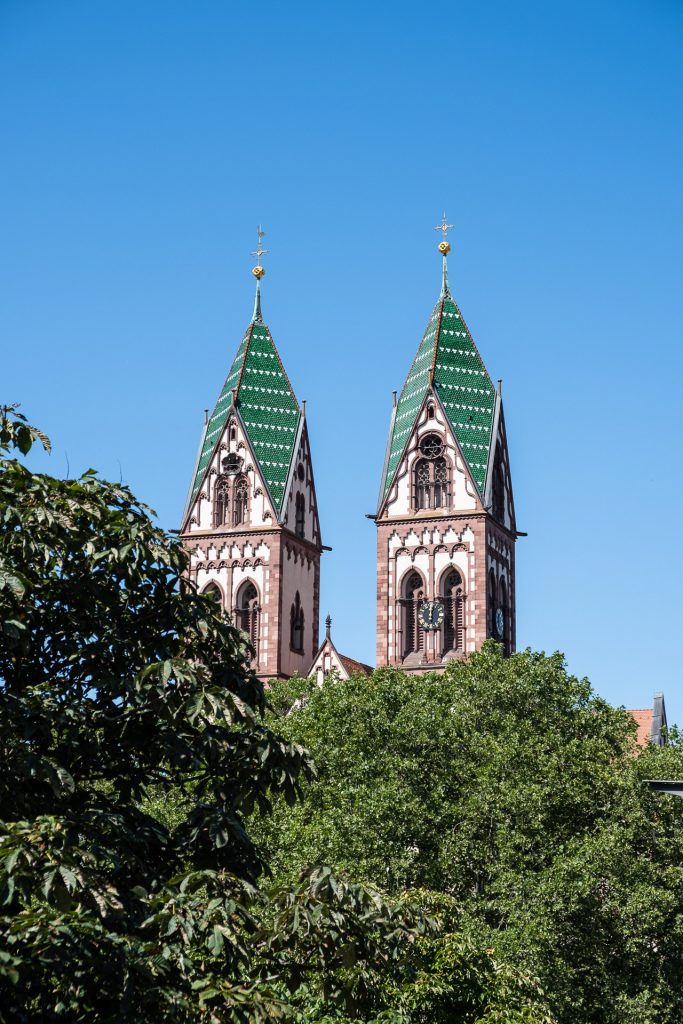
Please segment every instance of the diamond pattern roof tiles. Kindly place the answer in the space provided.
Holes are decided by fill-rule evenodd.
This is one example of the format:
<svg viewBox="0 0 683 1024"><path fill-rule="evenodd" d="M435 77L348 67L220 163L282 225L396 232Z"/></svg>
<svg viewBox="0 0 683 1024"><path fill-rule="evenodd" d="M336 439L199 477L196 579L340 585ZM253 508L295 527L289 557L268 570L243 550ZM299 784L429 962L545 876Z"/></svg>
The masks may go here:
<svg viewBox="0 0 683 1024"><path fill-rule="evenodd" d="M387 493L428 388L432 384L438 393L458 442L479 490L483 490L490 445L495 397L495 389L458 307L449 292L445 291L435 306L398 400L390 444L382 498Z"/></svg>
<svg viewBox="0 0 683 1024"><path fill-rule="evenodd" d="M250 325L242 340L208 424L196 472L191 499L195 498L226 422L234 391L238 408L262 474L278 513L281 508L301 413L268 327L257 320Z"/></svg>

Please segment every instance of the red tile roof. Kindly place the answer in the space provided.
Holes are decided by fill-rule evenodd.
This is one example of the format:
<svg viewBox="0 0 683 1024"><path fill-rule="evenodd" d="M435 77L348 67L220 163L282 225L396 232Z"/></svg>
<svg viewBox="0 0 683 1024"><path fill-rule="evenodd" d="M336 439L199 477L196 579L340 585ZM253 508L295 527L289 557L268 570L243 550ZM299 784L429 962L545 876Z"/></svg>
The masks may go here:
<svg viewBox="0 0 683 1024"><path fill-rule="evenodd" d="M636 742L639 747L645 747L650 742L652 730L653 709L650 708L646 709L638 709L629 711L636 723L637 727L637 735Z"/></svg>
<svg viewBox="0 0 683 1024"><path fill-rule="evenodd" d="M348 674L351 675L355 672L366 675L372 675L373 670L370 666L343 655L339 654L339 658Z"/></svg>

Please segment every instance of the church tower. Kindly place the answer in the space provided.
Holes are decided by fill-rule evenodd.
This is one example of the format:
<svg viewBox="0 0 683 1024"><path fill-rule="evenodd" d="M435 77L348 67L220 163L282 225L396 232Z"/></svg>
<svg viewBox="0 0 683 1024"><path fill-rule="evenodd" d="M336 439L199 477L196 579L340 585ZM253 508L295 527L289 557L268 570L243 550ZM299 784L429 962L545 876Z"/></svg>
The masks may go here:
<svg viewBox="0 0 683 1024"><path fill-rule="evenodd" d="M442 289L397 402L395 397L377 510L377 665L399 665L408 670L436 669L452 658L462 658L479 648L488 636L501 641L507 654L515 650L515 541L517 536L501 387L495 388L448 285L446 232L453 226L441 223Z"/></svg>
<svg viewBox="0 0 683 1024"><path fill-rule="evenodd" d="M320 644L318 635L321 539L305 409L298 404L270 332L262 317L260 291L264 269L261 265L263 233L259 227L254 312L204 430L186 504L180 535L191 556L190 576L200 591L212 593L239 627L248 635L255 651L253 666L259 678L288 677L297 671L305 675Z"/></svg>

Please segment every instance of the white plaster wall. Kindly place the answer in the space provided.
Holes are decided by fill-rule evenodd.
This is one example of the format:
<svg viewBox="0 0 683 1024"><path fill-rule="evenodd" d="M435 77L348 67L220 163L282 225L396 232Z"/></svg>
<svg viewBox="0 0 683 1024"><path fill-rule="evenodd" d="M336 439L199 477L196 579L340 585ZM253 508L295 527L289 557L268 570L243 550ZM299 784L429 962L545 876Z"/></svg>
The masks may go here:
<svg viewBox="0 0 683 1024"><path fill-rule="evenodd" d="M451 428L439 404L427 398L420 413L408 443L407 451L399 466L395 481L390 491L385 513L390 516L407 515L422 517L436 514L427 510L416 513L412 507L413 490L412 485L413 472L416 461L421 457L419 446L421 440L426 434L434 432L443 438L445 446L445 453L452 463L452 472L451 483L452 491L450 511L472 511L479 506L479 500L464 460L459 451ZM434 418L428 418L428 407L431 403L434 409Z"/></svg>
<svg viewBox="0 0 683 1024"><path fill-rule="evenodd" d="M465 617L466 633L466 650L475 650L474 630L476 610L475 593L475 535L467 524L458 533L451 524L446 527L432 527L426 524L413 524L412 526L395 529L388 538L386 554L389 566L389 575L387 592L388 632L388 655L390 659L397 655L397 628L396 598L401 596L402 583L406 574L413 569L417 569L425 580L429 599L438 597L441 575L451 566L460 573L468 598ZM454 545L458 545L458 550L453 550Z"/></svg>
<svg viewBox="0 0 683 1024"><path fill-rule="evenodd" d="M209 465L208 473L190 512L189 532L213 530L213 518L214 489L217 478L221 472L221 461L230 452L237 453L243 460L242 469L248 477L250 494L248 523L234 528L235 532L249 528L269 527L274 523L274 511L268 498L266 488L249 448L248 440L237 418L230 418L224 428L217 448ZM235 431L235 439L230 438L232 427ZM232 528L224 526L220 528L222 532Z"/></svg>
<svg viewBox="0 0 683 1024"><path fill-rule="evenodd" d="M270 548L266 541L258 539L248 539L240 544L229 541L216 543L208 538L207 543L198 545L189 557L199 591L203 591L209 582L217 582L223 595L223 606L231 617L235 604L237 591L246 578L251 580L257 588L262 608L266 608L269 597L270 577ZM264 664L269 652L269 635L272 625L266 612L262 610L260 625L260 662ZM228 592L229 580L232 575L232 584Z"/></svg>
<svg viewBox="0 0 683 1024"><path fill-rule="evenodd" d="M347 679L348 675L336 651L329 641L325 641L310 671L309 676L316 678L316 682L320 686L323 682L326 675L333 671L337 672L342 679Z"/></svg>
<svg viewBox="0 0 683 1024"><path fill-rule="evenodd" d="M209 583L214 583L219 586L222 594L224 609L228 610L230 603L227 591L228 585L228 569L224 567L219 569L200 569L197 574L197 583L198 589L201 593Z"/></svg>

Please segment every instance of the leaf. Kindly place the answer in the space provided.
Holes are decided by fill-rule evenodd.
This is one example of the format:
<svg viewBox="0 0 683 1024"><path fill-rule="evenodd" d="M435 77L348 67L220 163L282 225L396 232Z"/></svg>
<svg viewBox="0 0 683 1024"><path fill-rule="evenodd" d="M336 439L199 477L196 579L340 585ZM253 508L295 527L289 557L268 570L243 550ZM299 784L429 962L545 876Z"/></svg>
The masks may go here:
<svg viewBox="0 0 683 1024"><path fill-rule="evenodd" d="M60 865L59 870L61 876L63 880L68 892L73 893L78 886L77 878L73 871L64 865Z"/></svg>
<svg viewBox="0 0 683 1024"><path fill-rule="evenodd" d="M11 572L4 568L0 567L0 590L7 589L11 590L16 597L20 599L24 596L26 589L26 585L16 573Z"/></svg>
<svg viewBox="0 0 683 1024"><path fill-rule="evenodd" d="M9 853L4 859L2 866L5 871L9 874L11 874L22 851L20 847L17 847Z"/></svg>

